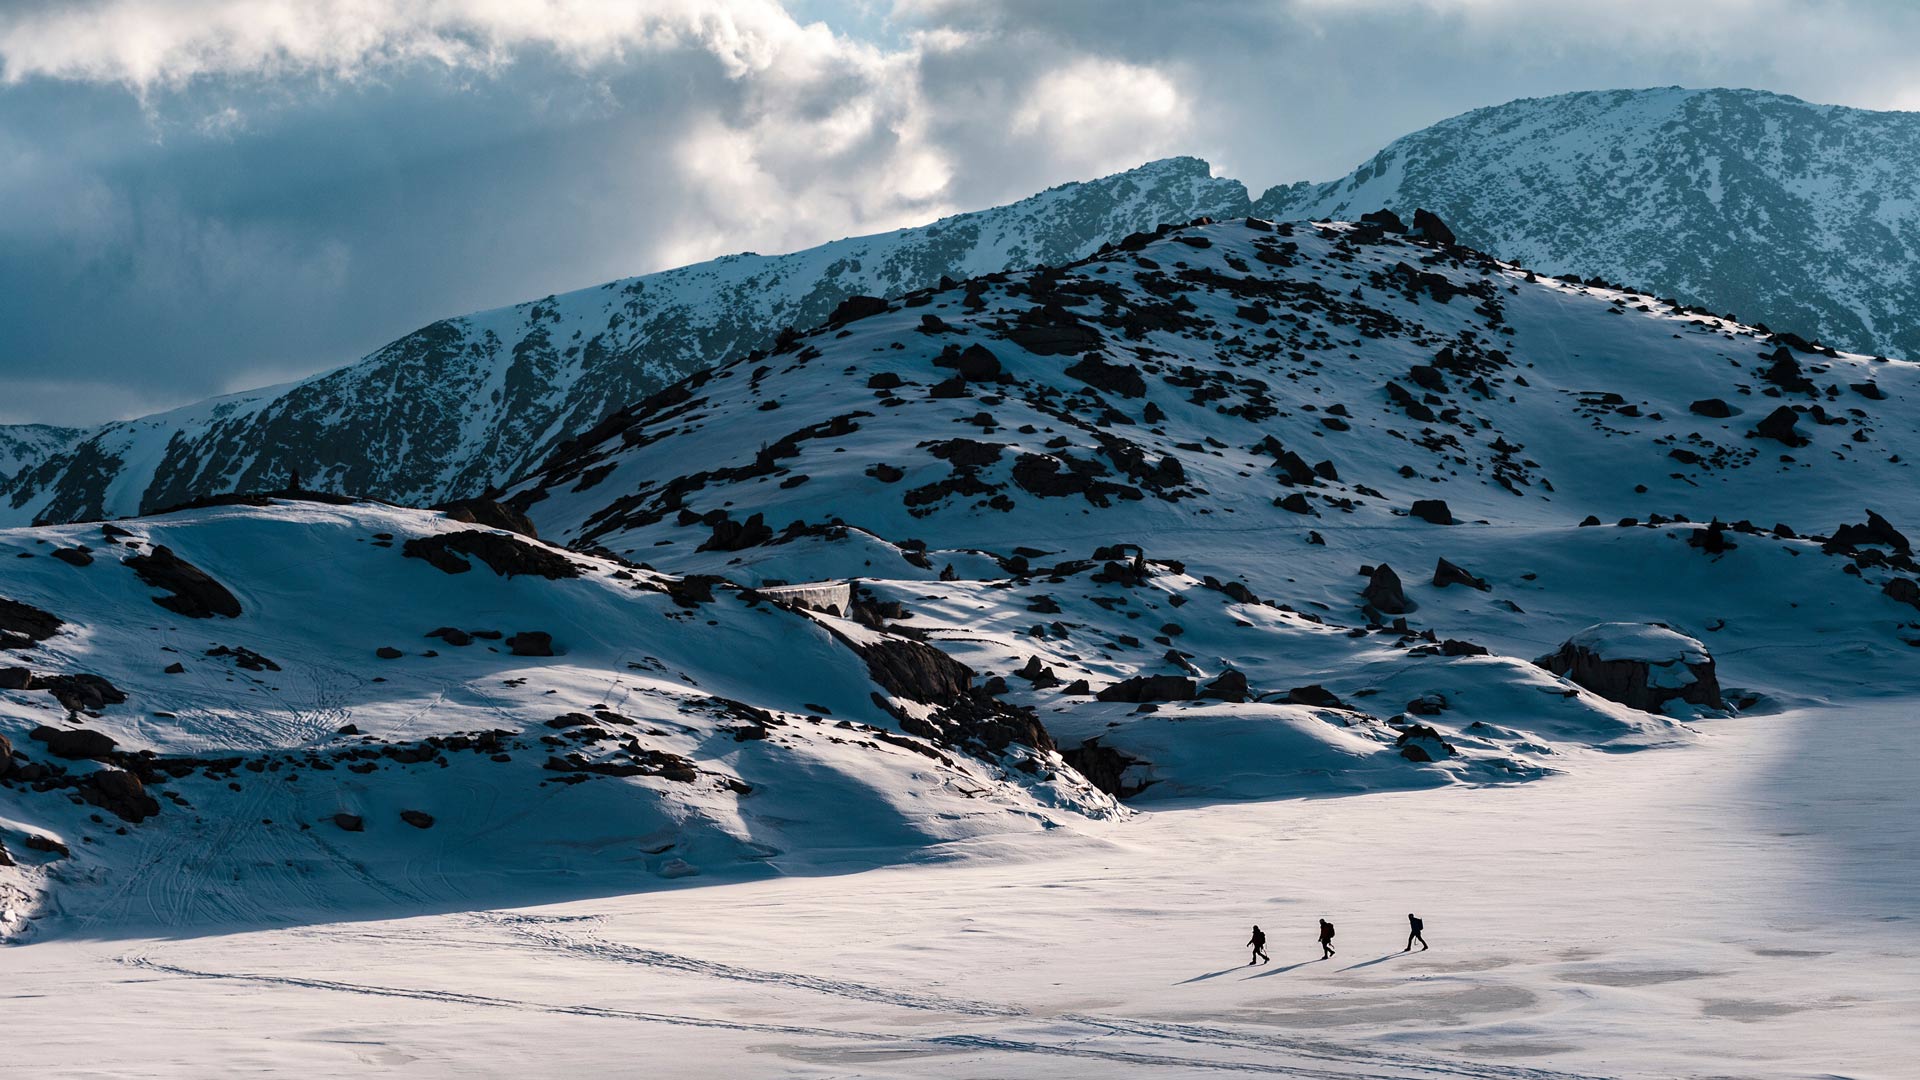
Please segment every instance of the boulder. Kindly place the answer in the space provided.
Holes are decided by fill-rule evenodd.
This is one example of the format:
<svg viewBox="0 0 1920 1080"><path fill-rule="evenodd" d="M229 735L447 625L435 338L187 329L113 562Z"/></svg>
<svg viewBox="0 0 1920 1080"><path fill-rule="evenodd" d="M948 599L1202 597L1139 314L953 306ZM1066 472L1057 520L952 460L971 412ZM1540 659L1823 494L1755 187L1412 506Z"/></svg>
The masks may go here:
<svg viewBox="0 0 1920 1080"><path fill-rule="evenodd" d="M742 522L736 522L729 518L722 517L713 522L713 534L696 550L703 551L739 551L769 543L774 539L774 531L765 523L763 514L755 513Z"/></svg>
<svg viewBox="0 0 1920 1080"><path fill-rule="evenodd" d="M1692 414L1713 418L1730 418L1733 414L1733 410L1724 400L1713 398L1693 401L1688 408Z"/></svg>
<svg viewBox="0 0 1920 1080"><path fill-rule="evenodd" d="M124 703L128 695L101 676L85 673L34 676L27 689L47 691L71 713L99 711L109 705Z"/></svg>
<svg viewBox="0 0 1920 1080"><path fill-rule="evenodd" d="M830 315L828 321L835 324L841 324L866 318L883 313L888 309L888 302L883 298L864 295L851 295L839 303Z"/></svg>
<svg viewBox="0 0 1920 1080"><path fill-rule="evenodd" d="M1123 800L1139 793L1149 782L1130 784L1123 779L1124 771L1139 760L1099 743L1098 738L1085 740L1079 747L1061 751L1067 763L1098 789Z"/></svg>
<svg viewBox="0 0 1920 1080"><path fill-rule="evenodd" d="M1401 218L1391 210L1383 208L1378 210L1362 214L1360 218L1361 223L1374 224L1386 231L1401 233L1406 232L1406 227Z"/></svg>
<svg viewBox="0 0 1920 1080"><path fill-rule="evenodd" d="M1887 581L1883 587L1883 593L1897 602L1903 603L1916 608L1920 608L1920 583L1911 578L1893 577Z"/></svg>
<svg viewBox="0 0 1920 1080"><path fill-rule="evenodd" d="M129 772L108 768L89 775L80 787L81 796L89 803L106 810L131 823L137 823L160 812L158 800L148 793L138 777Z"/></svg>
<svg viewBox="0 0 1920 1080"><path fill-rule="evenodd" d="M61 627L62 620L48 612L28 604L0 597L0 641L16 638L21 639L17 644L9 643L5 647L13 648L50 638Z"/></svg>
<svg viewBox="0 0 1920 1080"><path fill-rule="evenodd" d="M1415 500L1409 512L1410 516L1438 525L1451 525L1456 522L1445 500L1434 500Z"/></svg>
<svg viewBox="0 0 1920 1080"><path fill-rule="evenodd" d="M451 519L516 533L537 539L537 529L524 513L488 498L475 497L448 502L435 507Z"/></svg>
<svg viewBox="0 0 1920 1080"><path fill-rule="evenodd" d="M1171 675L1138 676L1109 685L1094 695L1098 701L1138 703L1192 700L1196 696L1197 684L1193 678Z"/></svg>
<svg viewBox="0 0 1920 1080"><path fill-rule="evenodd" d="M32 678L30 670L24 667L0 667L0 690L25 690L30 686Z"/></svg>
<svg viewBox="0 0 1920 1080"><path fill-rule="evenodd" d="M1672 700L1715 709L1725 708L1711 655L1702 643L1661 624L1601 623L1581 630L1554 652L1535 661L1537 665L1610 700L1650 712L1660 712Z"/></svg>
<svg viewBox="0 0 1920 1080"><path fill-rule="evenodd" d="M5 735L0 735L0 778L4 778L11 772L13 763L13 748L9 739Z"/></svg>
<svg viewBox="0 0 1920 1080"><path fill-rule="evenodd" d="M1756 436L1780 442L1790 447L1807 446L1808 440L1799 434L1796 428L1798 414L1789 406L1782 405L1759 422L1752 431Z"/></svg>
<svg viewBox="0 0 1920 1080"><path fill-rule="evenodd" d="M467 556L477 557L497 574L506 577L522 575L536 576L552 580L579 577L579 568L563 554L547 545L488 530L466 530L408 539L402 546L403 557L421 559L448 574L465 573L473 567Z"/></svg>
<svg viewBox="0 0 1920 1080"><path fill-rule="evenodd" d="M1456 235L1438 216L1423 208L1415 208L1412 227L1408 234L1411 237L1421 238L1442 246L1451 246L1457 243Z"/></svg>
<svg viewBox="0 0 1920 1080"><path fill-rule="evenodd" d="M961 378L969 382L989 382L998 380L1002 372L1002 364L991 351L980 345L974 344L959 352L956 358L949 363L941 363L940 366L950 366L956 368Z"/></svg>
<svg viewBox="0 0 1920 1080"><path fill-rule="evenodd" d="M150 554L131 556L122 561L147 585L169 591L171 595L154 597L154 603L189 618L210 618L216 615L233 618L241 614L241 605L231 592L204 571L180 558L164 545L153 547Z"/></svg>
<svg viewBox="0 0 1920 1080"><path fill-rule="evenodd" d="M1464 569L1444 558L1439 557L1432 582L1435 587L1447 587L1453 585L1464 585L1484 592L1490 588L1485 580L1473 575Z"/></svg>
<svg viewBox="0 0 1920 1080"><path fill-rule="evenodd" d="M1395 743L1402 757L1410 761L1421 763L1437 761L1454 756L1455 749L1444 740L1436 729L1424 724L1412 724L1402 730Z"/></svg>
<svg viewBox="0 0 1920 1080"><path fill-rule="evenodd" d="M522 631L505 640L513 656L548 657L555 655L551 636L548 632L534 631Z"/></svg>
<svg viewBox="0 0 1920 1080"><path fill-rule="evenodd" d="M1393 615L1405 614L1415 610L1416 605L1406 597L1397 574L1385 563L1373 568L1368 584L1362 591L1362 597L1366 604L1382 614Z"/></svg>
<svg viewBox="0 0 1920 1080"><path fill-rule="evenodd" d="M1098 354L1086 356L1065 369L1064 374L1094 387L1129 398L1142 397L1146 392L1146 384L1139 369L1129 364L1111 362Z"/></svg>
<svg viewBox="0 0 1920 1080"><path fill-rule="evenodd" d="M342 812L334 814L332 819L335 825L343 831L352 832L364 832L364 820L357 815Z"/></svg>
<svg viewBox="0 0 1920 1080"><path fill-rule="evenodd" d="M389 660L401 658L404 654L401 650L390 646L381 646L375 650L375 655L380 658Z"/></svg>
<svg viewBox="0 0 1920 1080"><path fill-rule="evenodd" d="M1319 708L1347 709L1348 705L1320 684L1311 684L1306 686L1292 688L1288 691L1285 701L1290 704Z"/></svg>
<svg viewBox="0 0 1920 1080"><path fill-rule="evenodd" d="M86 729L60 729L42 725L30 731L30 737L47 745L49 753L56 757L71 760L98 760L110 754L117 745L113 739L103 733Z"/></svg>
<svg viewBox="0 0 1920 1080"><path fill-rule="evenodd" d="M408 824L419 829L429 829L435 824L434 816L421 811L408 809L400 812L401 819Z"/></svg>
<svg viewBox="0 0 1920 1080"><path fill-rule="evenodd" d="M1249 699L1249 685L1245 674L1237 670L1229 669L1200 689L1200 697L1235 703L1243 703Z"/></svg>
<svg viewBox="0 0 1920 1080"><path fill-rule="evenodd" d="M1834 532L1830 542L1835 547L1852 548L1867 545L1883 546L1902 553L1911 553L1910 541L1904 535L1869 507L1866 511L1868 521L1863 524L1842 524Z"/></svg>

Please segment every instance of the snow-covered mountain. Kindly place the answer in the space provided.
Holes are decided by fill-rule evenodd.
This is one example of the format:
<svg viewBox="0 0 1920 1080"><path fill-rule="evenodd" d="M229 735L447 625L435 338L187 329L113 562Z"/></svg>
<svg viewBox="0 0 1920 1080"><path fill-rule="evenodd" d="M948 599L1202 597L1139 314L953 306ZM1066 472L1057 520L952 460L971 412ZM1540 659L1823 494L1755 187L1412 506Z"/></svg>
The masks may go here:
<svg viewBox="0 0 1920 1080"><path fill-rule="evenodd" d="M1597 276L1646 288L1860 352L1920 356L1920 113L1872 111L1811 103L1757 90L1671 88L1574 93L1473 110L1397 140L1341 180L1273 187L1258 200L1254 212L1280 218L1352 218L1384 206L1405 213L1424 205L1443 215L1463 242L1541 271Z"/></svg>
<svg viewBox="0 0 1920 1080"><path fill-rule="evenodd" d="M946 856L988 836L1119 828L1117 798L1143 802L1289 797L1531 781L1641 748L1689 744L1714 717L1905 692L1920 631L1920 573L1906 535L1920 516L1909 460L1920 451L1920 366L1828 351L1639 293L1545 278L1440 240L1440 222L1313 226L1240 219L1135 235L1085 262L842 303L824 325L684 379L606 419L494 504L435 512L264 497L126 522L0 531L0 733L11 743L0 793L6 910L101 929L509 903L634 889L682 877L792 874Z"/></svg>
<svg viewBox="0 0 1920 1080"><path fill-rule="evenodd" d="M67 428L40 424L0 425L0 486L17 471L68 449L86 435L85 429Z"/></svg>
<svg viewBox="0 0 1920 1080"><path fill-rule="evenodd" d="M54 439L0 427L0 523L82 520L135 514L214 494L279 485L296 469L307 487L421 504L474 495L519 477L564 441L618 408L707 365L771 343L782 328L813 326L849 294L893 296L949 278L1069 261L1133 230L1198 216L1345 219L1379 208L1436 208L1466 243L1538 270L1617 280L1862 352L1920 355L1920 118L1822 105L1755 91L1662 89L1571 94L1477 110L1400 139L1343 180L1273 187L1252 204L1244 187L1193 158L1172 158L1089 183L1065 185L1012 205L781 256L739 255L431 324L350 366L290 385L243 393Z"/></svg>
<svg viewBox="0 0 1920 1080"><path fill-rule="evenodd" d="M9 469L1 442L0 479L0 523L83 520L136 514L215 494L281 486L295 470L309 489L377 496L418 506L473 494L512 479L607 413L715 362L770 343L783 327L815 325L848 294L894 295L951 277L1069 261L1129 232L1164 222L1244 210L1248 193L1235 181L1212 178L1203 161L1178 157L1088 183L1066 184L1009 206L956 215L927 226L844 240L786 255L741 254L427 325L352 365L290 385L234 395L95 429L69 447L48 443L31 469Z"/></svg>

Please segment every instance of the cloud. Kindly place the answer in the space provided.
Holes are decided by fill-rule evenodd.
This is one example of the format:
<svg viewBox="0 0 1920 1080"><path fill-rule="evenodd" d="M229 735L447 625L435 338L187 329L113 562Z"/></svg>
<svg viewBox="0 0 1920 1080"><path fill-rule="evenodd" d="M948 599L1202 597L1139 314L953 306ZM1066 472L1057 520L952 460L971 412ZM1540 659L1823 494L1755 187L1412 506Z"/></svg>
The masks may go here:
<svg viewBox="0 0 1920 1080"><path fill-rule="evenodd" d="M1198 154L1251 186L1339 175L1392 139L1454 113L1519 97L1612 86L1756 85L1826 102L1884 108L1920 103L1920 80L1911 63L1920 11L1906 2L1745 0L1631 6L1503 0L916 0L334 0L20 0L0 7L0 377L10 388L0 419L94 420L341 365L430 320L745 249L773 252L916 223L1176 153Z"/></svg>

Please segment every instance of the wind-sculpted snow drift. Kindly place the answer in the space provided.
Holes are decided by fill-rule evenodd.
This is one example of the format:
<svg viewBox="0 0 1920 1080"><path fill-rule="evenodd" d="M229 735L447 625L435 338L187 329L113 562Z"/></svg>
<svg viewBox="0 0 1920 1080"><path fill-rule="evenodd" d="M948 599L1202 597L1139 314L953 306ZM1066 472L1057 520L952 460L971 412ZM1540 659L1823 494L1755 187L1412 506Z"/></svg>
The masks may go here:
<svg viewBox="0 0 1920 1080"><path fill-rule="evenodd" d="M11 912L61 911L83 926L293 918L362 907L421 909L640 887L672 878L834 869L957 850L969 838L1125 816L1114 797L1150 804L1520 781L1579 767L1584 755L1690 741L1696 717L1901 685L1920 639L1920 574L1901 529L1920 517L1906 463L1919 446L1914 365L1835 353L1636 293L1543 278L1442 241L1443 224L1378 217L1362 225L1216 221L1132 236L1084 262L841 304L823 325L679 382L609 417L504 496L552 544L418 510L267 499L128 522L0 532L12 674L0 701L14 771L0 791ZM1534 663L1596 623L1662 624L1709 655L1718 701L1613 700ZM803 612L757 591L790 582L852 582L852 610ZM219 584L240 611L193 619L174 599L205 588L176 562ZM1619 627L1605 641L1667 640L1666 632ZM1607 647L1600 660L1664 661Z"/></svg>

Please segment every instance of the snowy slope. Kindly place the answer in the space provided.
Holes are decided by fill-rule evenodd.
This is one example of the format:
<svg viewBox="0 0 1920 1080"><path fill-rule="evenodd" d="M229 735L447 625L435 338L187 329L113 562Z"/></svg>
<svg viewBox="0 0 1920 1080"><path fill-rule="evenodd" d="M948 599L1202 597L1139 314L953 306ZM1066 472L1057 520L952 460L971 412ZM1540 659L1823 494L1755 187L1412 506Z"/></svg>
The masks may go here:
<svg viewBox="0 0 1920 1080"><path fill-rule="evenodd" d="M1440 765L1453 780L1523 779L1559 769L1570 747L1647 745L1686 737L1673 723L1571 691L1529 664L1592 623L1658 621L1732 654L1718 676L1743 709L1845 693L1833 672L1900 683L1911 665L1915 607L1887 591L1919 570L1904 550L1838 532L1873 508L1909 529L1920 514L1908 461L1920 447L1915 364L1798 350L1738 325L1632 293L1544 279L1461 248L1443 249L1381 229L1236 221L1184 229L1061 270L992 277L922 293L694 377L606 422L511 496L551 538L608 548L672 572L724 574L747 582L850 576L976 670L1006 679L1009 700L1034 706L1063 746L1097 736L1144 798L1303 794L1409 783L1366 767L1365 739L1429 723L1455 753ZM1258 704L1172 700L1141 709L1079 695L1142 677L1210 679L1241 674ZM1360 711L1351 728L1329 728L1311 686ZM1390 565L1407 605L1362 595ZM1753 434L1783 408L1794 445ZM1482 583L1436 581L1443 559ZM1724 418L1690 411L1711 398L1726 405Z"/></svg>
<svg viewBox="0 0 1920 1080"><path fill-rule="evenodd" d="M1178 157L1088 183L1066 184L1009 206L955 216L921 227L835 242L784 256L738 255L433 323L346 367L293 384L200 403L163 414L103 426L0 485L0 524L98 519L174 506L205 495L280 487L296 469L307 487L423 504L476 494L518 476L555 446L611 411L716 361L768 344L783 326L813 326L849 293L895 294L952 276L1067 261L1132 230L1213 213L1244 211L1248 194L1238 182L1212 178L1205 162Z"/></svg>
<svg viewBox="0 0 1920 1080"><path fill-rule="evenodd" d="M1083 262L848 305L824 325L674 384L562 449L508 495L561 550L421 510L265 500L121 522L0 531L0 597L59 615L61 627L0 604L27 688L0 691L0 729L17 751L0 786L0 901L23 948L0 950L20 1018L14 1059L39 1072L605 1072L610 1040L648 1040L611 1070L702 1075L1183 1075L1192 1069L1332 1077L1899 1076L1912 1002L1910 712L1920 592L1908 537L1920 513L1907 462L1920 448L1916 365L1820 351L1639 294L1562 281L1380 227L1235 220L1144 234ZM1728 706L1638 710L1534 664L1566 643L1666 687L1710 657ZM239 615L187 618L136 571L163 544L231 589ZM840 615L775 606L781 582L851 583L860 603ZM152 775L157 813L127 822L113 812L108 769ZM439 566L432 545L472 533L519 574ZM513 656L501 639L422 636L438 628L551 633L555 657ZM60 760L39 725L108 735L112 750ZM128 700L65 709L82 673L104 675ZM1339 960L1314 964L1310 928L1328 915L1341 925ZM1275 963L1243 969L1248 923L1267 925ZM1400 953L1409 908L1425 915L1435 952ZM926 645L966 664L964 691ZM994 742L1029 714L1045 732ZM101 1044L76 1061L68 1031Z"/></svg>
<svg viewBox="0 0 1920 1080"><path fill-rule="evenodd" d="M0 425L0 484L25 467L67 450L87 433L82 429L67 428L38 424Z"/></svg>
<svg viewBox="0 0 1920 1080"><path fill-rule="evenodd" d="M1349 219L1385 206L1407 214L1417 205L1439 211L1464 242L1544 272L1571 272L1629 283L1855 350L1902 356L1920 356L1920 114L1817 105L1765 91L1672 88L1574 93L1474 110L1397 140L1343 179L1275 187L1259 198L1254 213L1280 217Z"/></svg>
<svg viewBox="0 0 1920 1080"><path fill-rule="evenodd" d="M916 694L897 679L879 684L861 650L922 648L825 615L809 616L720 584L680 581L425 513L371 504L274 503L202 509L135 521L116 534L94 525L0 532L0 624L18 631L22 604L55 616L58 629L0 653L0 733L14 752L0 778L0 933L15 937L52 914L70 931L117 933L134 926L308 920L348 911L453 909L645 888L685 877L858 867L983 833L1012 833L1116 814L1113 801L1068 771L1043 737L990 738L997 716L954 693ZM164 548L213 578L232 598L231 610L171 610L170 587L143 579L139 560ZM485 552L440 566L408 544L478 536L519 572L504 577ZM90 701L61 676L102 677L109 685ZM550 656L515 643L528 630L550 635ZM61 748L74 731L112 744ZM65 856L34 847L34 836L64 844ZM429 828L403 821L404 810L431 815Z"/></svg>

